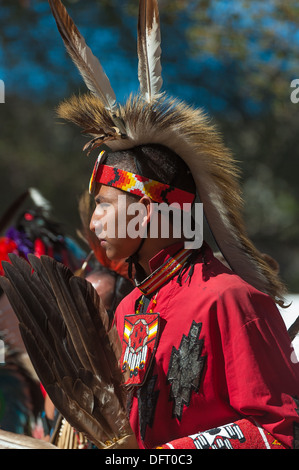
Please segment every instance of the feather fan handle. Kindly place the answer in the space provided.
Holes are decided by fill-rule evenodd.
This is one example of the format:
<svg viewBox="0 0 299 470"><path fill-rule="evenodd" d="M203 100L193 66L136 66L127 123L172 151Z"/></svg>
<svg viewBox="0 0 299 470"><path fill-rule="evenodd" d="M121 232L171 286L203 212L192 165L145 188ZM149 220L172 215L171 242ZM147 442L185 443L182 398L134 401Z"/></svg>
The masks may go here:
<svg viewBox="0 0 299 470"><path fill-rule="evenodd" d="M70 17L66 9L60 0L48 0L59 31L67 50L82 76L90 92L102 100L106 108L113 113L116 111L116 97L109 80L102 67L99 61L93 54L91 50L87 45L83 37Z"/></svg>
<svg viewBox="0 0 299 470"><path fill-rule="evenodd" d="M157 0L140 0L139 5L138 30L138 47L137 45L139 63L138 64L138 76L140 84L140 89L141 93L149 103L158 96L163 82L161 74L161 40L159 16L158 4Z"/></svg>

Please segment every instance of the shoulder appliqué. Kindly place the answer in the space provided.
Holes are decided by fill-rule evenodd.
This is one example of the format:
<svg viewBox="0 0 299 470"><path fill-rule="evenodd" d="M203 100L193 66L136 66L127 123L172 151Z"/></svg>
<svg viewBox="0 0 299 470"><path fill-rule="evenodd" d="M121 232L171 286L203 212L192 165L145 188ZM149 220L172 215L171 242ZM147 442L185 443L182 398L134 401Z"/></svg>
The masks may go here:
<svg viewBox="0 0 299 470"><path fill-rule="evenodd" d="M177 349L173 347L167 375L168 382L171 383L170 398L173 402L173 416L179 420L181 420L184 405L189 406L192 391L198 392L206 357L207 356L201 357L201 354L203 346L203 339L199 340L199 336L202 328L202 323L197 323L193 320L188 336L183 335L179 348Z"/></svg>

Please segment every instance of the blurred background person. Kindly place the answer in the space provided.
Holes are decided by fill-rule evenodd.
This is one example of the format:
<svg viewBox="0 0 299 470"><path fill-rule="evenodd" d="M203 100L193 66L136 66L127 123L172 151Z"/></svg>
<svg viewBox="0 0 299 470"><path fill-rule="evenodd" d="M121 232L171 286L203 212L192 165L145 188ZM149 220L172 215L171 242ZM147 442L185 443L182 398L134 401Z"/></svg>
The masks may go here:
<svg viewBox="0 0 299 470"><path fill-rule="evenodd" d="M0 428L7 431L34 437L43 437L44 431L40 421L44 419L44 403L45 393L36 374L23 343L18 324L18 320L5 294L0 291L0 338L5 346L4 353L4 360L0 365ZM51 207L48 201L35 189L31 188L13 201L4 213L0 220L0 275L4 274L2 266L3 261L9 261L9 253L14 253L26 260L29 253L33 253L37 256L46 255L54 258L74 270L80 266L86 255L76 242L63 234L61 226L51 217ZM30 207L21 210L25 202Z"/></svg>

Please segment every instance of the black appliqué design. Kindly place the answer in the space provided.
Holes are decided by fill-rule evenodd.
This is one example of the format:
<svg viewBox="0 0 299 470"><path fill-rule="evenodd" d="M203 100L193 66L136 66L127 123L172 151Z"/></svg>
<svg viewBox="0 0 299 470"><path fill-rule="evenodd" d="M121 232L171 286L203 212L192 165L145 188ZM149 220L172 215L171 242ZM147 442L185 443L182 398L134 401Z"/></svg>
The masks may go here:
<svg viewBox="0 0 299 470"><path fill-rule="evenodd" d="M154 418L155 411L159 393L159 390L155 391L154 390L157 378L156 374L148 379L142 387L137 390L138 404L139 419L140 427L140 433L142 440L144 440L147 426L152 427Z"/></svg>
<svg viewBox="0 0 299 470"><path fill-rule="evenodd" d="M206 356L201 357L201 355L203 344L203 339L198 340L202 327L202 323L197 323L193 320L188 336L184 335L183 336L178 350L173 346L167 376L168 381L171 385L170 398L173 402L173 416L180 420L181 420L183 408L184 405L189 406L192 390L198 393L202 374L206 358Z"/></svg>
<svg viewBox="0 0 299 470"><path fill-rule="evenodd" d="M233 449L231 441L236 440L243 444L246 440L244 435L240 428L236 423L232 423L221 427L215 428L193 436L192 437L194 444L197 449Z"/></svg>

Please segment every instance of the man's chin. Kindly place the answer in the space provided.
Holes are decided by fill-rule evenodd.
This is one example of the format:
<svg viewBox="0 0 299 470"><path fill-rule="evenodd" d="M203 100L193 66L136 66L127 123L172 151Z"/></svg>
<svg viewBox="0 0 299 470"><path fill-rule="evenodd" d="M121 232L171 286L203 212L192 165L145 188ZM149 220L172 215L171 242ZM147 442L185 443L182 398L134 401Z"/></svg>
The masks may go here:
<svg viewBox="0 0 299 470"><path fill-rule="evenodd" d="M105 242L104 246L102 245L105 250L106 255L109 260L112 261L117 261L121 260L121 256L119 254L118 256L117 250L116 250L107 242Z"/></svg>
<svg viewBox="0 0 299 470"><path fill-rule="evenodd" d="M119 250L112 242L112 245L109 241L105 240L101 240L100 242L101 246L105 251L106 257L111 261L116 261L118 262L128 258L129 255L126 256L123 252L123 250Z"/></svg>

